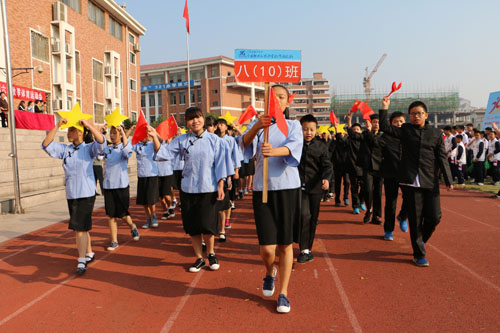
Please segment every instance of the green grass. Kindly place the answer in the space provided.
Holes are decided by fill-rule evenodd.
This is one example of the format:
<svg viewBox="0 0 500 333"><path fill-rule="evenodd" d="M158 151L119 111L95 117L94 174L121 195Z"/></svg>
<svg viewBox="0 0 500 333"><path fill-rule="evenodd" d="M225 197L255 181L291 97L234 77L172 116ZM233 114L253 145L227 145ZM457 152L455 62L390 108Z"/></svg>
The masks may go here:
<svg viewBox="0 0 500 333"><path fill-rule="evenodd" d="M500 189L500 185L491 185L492 181L490 177L488 177L484 182L485 185L481 186L470 184L470 181L466 181L466 183L462 185L457 185L459 184L453 185L457 188L462 188L470 190L475 190L487 193L497 194Z"/></svg>

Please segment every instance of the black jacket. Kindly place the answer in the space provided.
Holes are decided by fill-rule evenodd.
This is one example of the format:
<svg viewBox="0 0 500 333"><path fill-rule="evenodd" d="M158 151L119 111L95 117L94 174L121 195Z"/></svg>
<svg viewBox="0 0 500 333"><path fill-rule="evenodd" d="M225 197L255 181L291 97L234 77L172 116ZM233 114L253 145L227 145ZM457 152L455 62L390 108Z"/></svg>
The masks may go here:
<svg viewBox="0 0 500 333"><path fill-rule="evenodd" d="M309 142L304 142L301 159L298 168L302 186L307 193L321 193L322 191L321 187L323 179L330 180L332 175L333 170L329 155L328 146L326 143L317 138L315 138Z"/></svg>
<svg viewBox="0 0 500 333"><path fill-rule="evenodd" d="M383 157L381 169L383 178L397 178L399 170L401 159L402 153L402 149L401 144L399 138L393 137L387 134L383 134L379 141L382 151L382 157Z"/></svg>
<svg viewBox="0 0 500 333"><path fill-rule="evenodd" d="M346 169L349 174L359 176L359 177L363 175L363 169L357 164L360 149L363 135L360 133L353 132L351 128L348 128L348 134L349 136L347 140L347 152Z"/></svg>
<svg viewBox="0 0 500 333"><path fill-rule="evenodd" d="M339 170L343 171L345 168L347 156L347 136L343 137L340 133L335 135L335 140L331 140L329 144L329 150L332 164L335 170Z"/></svg>
<svg viewBox="0 0 500 333"><path fill-rule="evenodd" d="M359 154L357 161L358 165L362 167L364 171L375 173L379 173L381 168L382 160L382 153L379 141L382 135L380 131L375 135L372 131L364 131Z"/></svg>
<svg viewBox="0 0 500 333"><path fill-rule="evenodd" d="M401 163L398 174L398 179L400 183L413 184L418 174L420 185L422 189L432 189L439 185L439 168L443 174L446 185L452 184L451 172L444 147L444 144L440 130L430 127L428 123L423 128L419 128L409 123L402 124L402 127L391 126L387 118L387 110L380 110L380 129L386 134L400 139L402 147L402 156Z"/></svg>

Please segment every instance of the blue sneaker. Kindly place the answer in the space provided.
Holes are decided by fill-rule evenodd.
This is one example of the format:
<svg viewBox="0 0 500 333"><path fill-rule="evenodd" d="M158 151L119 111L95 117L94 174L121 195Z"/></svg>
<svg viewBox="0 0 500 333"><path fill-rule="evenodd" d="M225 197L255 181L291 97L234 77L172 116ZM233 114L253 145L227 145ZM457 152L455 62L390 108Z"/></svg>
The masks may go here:
<svg viewBox="0 0 500 333"><path fill-rule="evenodd" d="M361 205L361 210L366 211L366 206L363 202Z"/></svg>
<svg viewBox="0 0 500 333"><path fill-rule="evenodd" d="M271 275L267 275L267 273L264 279L263 278L264 281L262 289L262 292L265 297L270 297L273 295L275 288L274 282L277 272L277 271L276 267L273 267L273 274Z"/></svg>
<svg viewBox="0 0 500 333"><path fill-rule="evenodd" d="M152 215L151 220L152 224L151 222L151 226L154 228L157 228L159 225L158 220L156 214L154 215Z"/></svg>
<svg viewBox="0 0 500 333"><path fill-rule="evenodd" d="M134 227L131 231L132 237L134 241L138 241L140 237L139 233L136 227Z"/></svg>
<svg viewBox="0 0 500 333"><path fill-rule="evenodd" d="M393 239L393 232L385 232L384 239L384 240L388 241L392 241Z"/></svg>
<svg viewBox="0 0 500 333"><path fill-rule="evenodd" d="M277 311L280 313L286 313L290 312L290 303L286 296L284 294L280 294L278 298L277 307Z"/></svg>
<svg viewBox="0 0 500 333"><path fill-rule="evenodd" d="M151 226L151 221L148 219L144 225L141 227L144 229L149 229Z"/></svg>
<svg viewBox="0 0 500 333"><path fill-rule="evenodd" d="M428 267L429 265L429 263L426 258L422 258L418 259L414 258L413 261L417 266L422 267Z"/></svg>
<svg viewBox="0 0 500 333"><path fill-rule="evenodd" d="M400 230L403 232L407 232L408 230L408 225L407 221L408 221L407 219L403 220L398 216L397 218L400 223Z"/></svg>
<svg viewBox="0 0 500 333"><path fill-rule="evenodd" d="M360 214L360 212L359 208L354 208L353 213L354 214Z"/></svg>
<svg viewBox="0 0 500 333"><path fill-rule="evenodd" d="M345 199L344 202L345 205L348 206L349 206L350 203L348 199Z"/></svg>

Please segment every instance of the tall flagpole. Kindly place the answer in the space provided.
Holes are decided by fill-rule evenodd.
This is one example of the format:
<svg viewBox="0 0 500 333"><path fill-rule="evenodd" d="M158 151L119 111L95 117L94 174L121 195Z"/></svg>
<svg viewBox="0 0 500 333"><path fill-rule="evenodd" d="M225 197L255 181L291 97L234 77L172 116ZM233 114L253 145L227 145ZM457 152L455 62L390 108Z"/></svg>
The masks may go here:
<svg viewBox="0 0 500 333"><path fill-rule="evenodd" d="M190 74L189 49L189 32L186 32L186 38L187 56L187 72L188 90L188 107L191 107L190 90L191 92L190 83Z"/></svg>

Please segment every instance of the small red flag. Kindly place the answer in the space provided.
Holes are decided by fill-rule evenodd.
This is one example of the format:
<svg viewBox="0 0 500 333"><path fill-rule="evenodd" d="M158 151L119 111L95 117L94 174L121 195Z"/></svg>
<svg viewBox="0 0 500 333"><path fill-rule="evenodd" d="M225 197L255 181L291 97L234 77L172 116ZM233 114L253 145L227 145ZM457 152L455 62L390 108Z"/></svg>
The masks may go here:
<svg viewBox="0 0 500 333"><path fill-rule="evenodd" d="M297 93L297 92L292 93L294 94L289 95L289 104L291 104L293 102L294 98Z"/></svg>
<svg viewBox="0 0 500 333"><path fill-rule="evenodd" d="M238 122L240 125L244 123L246 121L257 115L257 113L254 107L250 104L246 109L240 116L238 120Z"/></svg>
<svg viewBox="0 0 500 333"><path fill-rule="evenodd" d="M166 141L173 137L177 134L178 128L175 118L172 114L168 119L159 124L157 128L156 129L157 133L162 137L162 139Z"/></svg>
<svg viewBox="0 0 500 333"><path fill-rule="evenodd" d="M141 109L141 111L139 117L132 139L132 144L134 145L143 140L147 137L147 123L143 113Z"/></svg>
<svg viewBox="0 0 500 333"><path fill-rule="evenodd" d="M389 98L392 94L400 89L401 89L402 85L402 82L399 83L399 85L396 85L396 82L393 82L391 90L391 92L385 97Z"/></svg>
<svg viewBox="0 0 500 333"><path fill-rule="evenodd" d="M332 109L329 117L329 118L332 124L334 124L339 123L338 119L334 113L334 112Z"/></svg>
<svg viewBox="0 0 500 333"><path fill-rule="evenodd" d="M288 137L288 126L282 110L279 102L274 93L274 91L271 87L270 92L269 111L269 115L274 118L279 129L283 134L286 137Z"/></svg>
<svg viewBox="0 0 500 333"><path fill-rule="evenodd" d="M374 112L371 108L367 103L368 102L364 102L360 108L361 111L363 115L363 119L368 120L370 120L370 115L374 114Z"/></svg>
<svg viewBox="0 0 500 333"><path fill-rule="evenodd" d="M188 5L187 0L186 0L184 9L183 16L186 20L186 25L187 33L190 34L189 17L188 9Z"/></svg>
<svg viewBox="0 0 500 333"><path fill-rule="evenodd" d="M350 112L352 113L356 113L360 107L361 107L363 102L356 100L352 107L351 108Z"/></svg>

